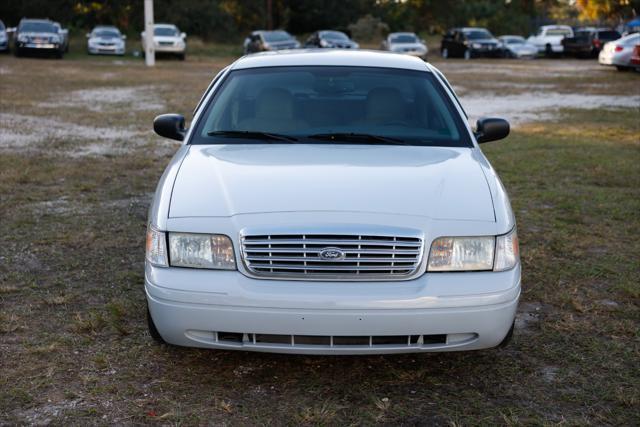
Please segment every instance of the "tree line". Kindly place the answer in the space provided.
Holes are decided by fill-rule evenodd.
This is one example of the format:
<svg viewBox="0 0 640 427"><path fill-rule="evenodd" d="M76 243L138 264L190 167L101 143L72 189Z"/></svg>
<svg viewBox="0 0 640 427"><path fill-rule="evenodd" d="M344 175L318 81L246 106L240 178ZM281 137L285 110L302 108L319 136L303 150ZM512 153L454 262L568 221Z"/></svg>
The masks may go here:
<svg viewBox="0 0 640 427"><path fill-rule="evenodd" d="M497 34L512 33L526 35L539 25L554 22L574 24L580 22L616 25L622 20L632 18L640 9L640 0L258 0L154 0L155 22L175 23L185 32L210 40L235 41L253 29L284 28L294 34L306 34L318 29L347 29L363 17L374 18L390 31L414 31L424 33L441 33L451 26L485 26ZM113 24L130 34L143 30L143 0L10 0L0 2L0 18L9 26L16 25L21 17L36 17L53 19L74 30L86 30L98 24Z"/></svg>

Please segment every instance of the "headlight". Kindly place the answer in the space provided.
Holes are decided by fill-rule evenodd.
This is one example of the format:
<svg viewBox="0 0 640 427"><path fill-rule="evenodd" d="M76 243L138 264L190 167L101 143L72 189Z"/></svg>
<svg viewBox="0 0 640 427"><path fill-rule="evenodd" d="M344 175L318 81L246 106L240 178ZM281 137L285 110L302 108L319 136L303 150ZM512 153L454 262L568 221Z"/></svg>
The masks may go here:
<svg viewBox="0 0 640 427"><path fill-rule="evenodd" d="M168 263L166 245L166 236L164 232L160 232L150 226L147 228L146 245L146 260L153 265L163 267L167 267Z"/></svg>
<svg viewBox="0 0 640 427"><path fill-rule="evenodd" d="M515 227L510 233L496 237L492 236L470 237L444 237L436 239L432 244L428 262L428 271L504 271L515 267L519 260L519 253L517 233Z"/></svg>
<svg viewBox="0 0 640 427"><path fill-rule="evenodd" d="M516 229L514 228L511 232L505 235L499 236L496 239L496 254L494 267L494 271L502 271L512 269L519 261L519 243Z"/></svg>
<svg viewBox="0 0 640 427"><path fill-rule="evenodd" d="M28 37L27 35L19 34L17 40L20 42L26 42L28 41Z"/></svg>
<svg viewBox="0 0 640 427"><path fill-rule="evenodd" d="M216 235L185 233L175 233L171 232L169 235L169 242L171 266L198 268L213 269L235 270L236 268L233 246L230 238L224 235Z"/></svg>
<svg viewBox="0 0 640 427"><path fill-rule="evenodd" d="M493 266L495 243L495 237L491 236L485 236L481 237L442 237L435 240L432 244L429 256L428 271L468 271L491 270Z"/></svg>
<svg viewBox="0 0 640 427"><path fill-rule="evenodd" d="M483 48L482 47L482 45L478 43L473 43L472 46L472 48L477 49Z"/></svg>
<svg viewBox="0 0 640 427"><path fill-rule="evenodd" d="M321 47L330 47L333 45L327 41L323 39L321 39L319 44L320 44Z"/></svg>

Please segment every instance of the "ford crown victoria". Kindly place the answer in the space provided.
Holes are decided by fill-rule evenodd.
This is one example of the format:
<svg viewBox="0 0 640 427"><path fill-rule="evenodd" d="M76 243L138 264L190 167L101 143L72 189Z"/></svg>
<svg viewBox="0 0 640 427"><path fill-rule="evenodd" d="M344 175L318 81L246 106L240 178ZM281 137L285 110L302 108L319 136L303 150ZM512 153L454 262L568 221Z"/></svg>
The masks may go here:
<svg viewBox="0 0 640 427"><path fill-rule="evenodd" d="M504 187L477 144L507 137L510 128L506 120L481 118L473 132L458 99L441 72L416 57L378 52L336 50L265 52L243 57L217 74L204 95L187 130L183 115L165 114L154 119L157 134L183 142L160 179L149 213L146 250L145 282L150 335L157 340L183 346L308 354L354 354L470 350L496 347L510 338L520 292L520 267L515 220Z"/></svg>

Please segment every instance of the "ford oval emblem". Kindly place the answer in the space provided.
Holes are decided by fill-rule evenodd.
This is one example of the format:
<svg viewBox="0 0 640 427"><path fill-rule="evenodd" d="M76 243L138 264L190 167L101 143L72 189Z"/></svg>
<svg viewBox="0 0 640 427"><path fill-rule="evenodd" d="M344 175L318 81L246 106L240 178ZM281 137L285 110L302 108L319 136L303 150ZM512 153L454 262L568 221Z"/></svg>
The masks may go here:
<svg viewBox="0 0 640 427"><path fill-rule="evenodd" d="M319 256L321 260L328 261L339 261L345 259L345 253L341 249L333 247L328 247L323 249L319 252Z"/></svg>

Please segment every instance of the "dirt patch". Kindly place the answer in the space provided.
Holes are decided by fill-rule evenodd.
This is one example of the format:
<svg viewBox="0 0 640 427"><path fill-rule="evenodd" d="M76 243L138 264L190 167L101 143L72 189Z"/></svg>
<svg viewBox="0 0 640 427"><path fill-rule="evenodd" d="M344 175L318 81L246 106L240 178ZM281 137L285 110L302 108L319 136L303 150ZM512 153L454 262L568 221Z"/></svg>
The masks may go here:
<svg viewBox="0 0 640 427"><path fill-rule="evenodd" d="M38 106L44 108L66 108L70 107L83 108L96 112L125 108L131 111L155 111L164 109L165 105L158 95L162 88L154 86L134 86L132 87L103 87L88 89L77 90L67 94L57 96L52 100L45 102L39 103ZM112 78L115 73L107 73L108 78ZM101 77L105 78L104 73Z"/></svg>
<svg viewBox="0 0 640 427"><path fill-rule="evenodd" d="M468 92L460 99L473 124L480 116L492 116L505 118L513 125L536 121L544 121L557 117L557 111L564 108L585 109L591 110L602 108L640 108L640 96L635 95L623 96L590 95L582 94L566 94L554 92L529 92L513 95L500 95L494 92Z"/></svg>

